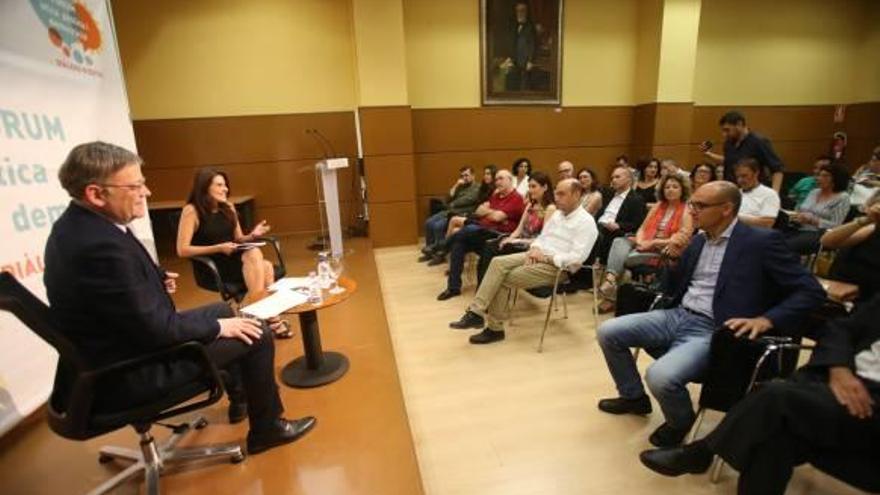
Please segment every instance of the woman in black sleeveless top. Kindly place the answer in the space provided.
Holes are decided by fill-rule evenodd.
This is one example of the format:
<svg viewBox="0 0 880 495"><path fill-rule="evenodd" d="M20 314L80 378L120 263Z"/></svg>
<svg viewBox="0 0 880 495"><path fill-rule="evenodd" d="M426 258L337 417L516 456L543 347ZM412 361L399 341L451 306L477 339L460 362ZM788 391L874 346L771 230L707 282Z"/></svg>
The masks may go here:
<svg viewBox="0 0 880 495"><path fill-rule="evenodd" d="M250 298L255 299L261 296L274 281L274 269L272 264L264 259L259 247L242 251L237 249L238 244L252 241L267 233L271 229L263 220L248 234L244 236L233 205L228 201L229 185L227 175L221 171L208 168L197 171L187 203L182 210L177 239L177 252L180 257L207 256L213 260L224 281L244 283ZM196 264L196 271L202 268Z"/></svg>
<svg viewBox="0 0 880 495"><path fill-rule="evenodd" d="M865 302L880 291L880 230L877 226L880 221L880 192L873 195L864 205L866 215L828 231L821 238L822 247L841 249L831 268L829 275L833 279L855 284L859 286L859 296L857 302Z"/></svg>

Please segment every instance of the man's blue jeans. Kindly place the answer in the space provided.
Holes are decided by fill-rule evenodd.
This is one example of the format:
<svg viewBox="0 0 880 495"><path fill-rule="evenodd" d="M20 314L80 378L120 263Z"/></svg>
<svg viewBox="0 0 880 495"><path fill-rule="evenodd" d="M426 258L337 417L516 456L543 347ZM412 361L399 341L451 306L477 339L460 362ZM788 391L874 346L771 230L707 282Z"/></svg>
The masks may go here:
<svg viewBox="0 0 880 495"><path fill-rule="evenodd" d="M429 217L425 223L425 243L426 247L433 247L435 246L445 239L446 232L449 216L449 211L441 211Z"/></svg>
<svg viewBox="0 0 880 495"><path fill-rule="evenodd" d="M621 397L631 399L642 397L645 393L631 348L643 348L651 355L658 358L648 367L645 379L652 394L658 401L668 424L679 429L689 429L696 417L686 384L702 378L708 366L711 337L715 327L713 320L678 307L673 309L628 315L606 321L599 327L597 335L609 369Z"/></svg>

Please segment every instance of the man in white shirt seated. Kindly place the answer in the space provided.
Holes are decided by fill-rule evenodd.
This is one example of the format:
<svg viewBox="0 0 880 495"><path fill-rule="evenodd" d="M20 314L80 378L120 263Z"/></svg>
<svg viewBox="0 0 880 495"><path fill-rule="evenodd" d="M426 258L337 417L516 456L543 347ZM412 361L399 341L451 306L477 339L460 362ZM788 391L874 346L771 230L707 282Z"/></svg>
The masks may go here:
<svg viewBox="0 0 880 495"><path fill-rule="evenodd" d="M497 257L493 259L480 285L473 301L460 320L449 324L455 329L483 328L488 318L488 324L481 332L470 337L471 344L486 344L502 340L505 336L503 321L507 318L508 301L511 290L552 285L559 269L576 271L590 254L598 235L595 219L579 206L584 187L575 179L566 179L559 182L555 189L555 202L558 210L545 224L541 234L532 242L529 252Z"/></svg>
<svg viewBox="0 0 880 495"><path fill-rule="evenodd" d="M741 222L757 227L772 228L780 210L780 199L778 193L771 188L760 183L759 179L760 173L760 164L754 158L745 158L737 163L734 170L737 183L742 192L742 202L738 218Z"/></svg>

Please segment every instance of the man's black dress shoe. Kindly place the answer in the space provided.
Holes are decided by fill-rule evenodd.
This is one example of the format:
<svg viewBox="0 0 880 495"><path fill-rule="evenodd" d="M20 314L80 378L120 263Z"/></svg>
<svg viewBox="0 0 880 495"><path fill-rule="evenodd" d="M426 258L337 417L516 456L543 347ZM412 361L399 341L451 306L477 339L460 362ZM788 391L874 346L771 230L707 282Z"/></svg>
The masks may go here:
<svg viewBox="0 0 880 495"><path fill-rule="evenodd" d="M449 327L455 329L469 329L471 328L480 329L484 327L485 321L483 317L471 311L467 311L459 320L449 324Z"/></svg>
<svg viewBox="0 0 880 495"><path fill-rule="evenodd" d="M304 435L313 428L316 423L316 419L312 415L294 420L289 420L282 418L275 420L271 426L264 431L250 431L247 436L247 450L249 455L259 453L277 446L293 442Z"/></svg>
<svg viewBox="0 0 880 495"><path fill-rule="evenodd" d="M446 289L437 296L437 300L439 301L443 301L459 295L461 294L460 290L452 290Z"/></svg>
<svg viewBox="0 0 880 495"><path fill-rule="evenodd" d="M600 400L597 407L602 411L607 413L620 415L625 414L646 415L652 413L652 408L650 400L647 395L634 399L628 399L620 397Z"/></svg>
<svg viewBox="0 0 880 495"><path fill-rule="evenodd" d="M470 336L469 340L471 344L487 344L503 340L505 339L505 331L498 331L487 328L486 327L483 331L477 334Z"/></svg>
<svg viewBox="0 0 880 495"><path fill-rule="evenodd" d="M429 254L423 254L423 255L419 257L417 261L420 262L424 262L429 261L433 259L433 255Z"/></svg>
<svg viewBox="0 0 880 495"><path fill-rule="evenodd" d="M425 255L432 255L434 252L434 248L431 246L426 246L422 248L421 248L420 252Z"/></svg>
<svg viewBox="0 0 880 495"><path fill-rule="evenodd" d="M712 464L713 455L701 440L692 444L680 447L664 448L643 451L639 456L642 463L651 470L667 476L679 476L683 474L698 474L706 472Z"/></svg>
<svg viewBox="0 0 880 495"><path fill-rule="evenodd" d="M247 418L248 414L247 406L246 402L240 401L233 401L235 402L230 402L228 410L228 418L230 424L236 424L242 421Z"/></svg>
<svg viewBox="0 0 880 495"><path fill-rule="evenodd" d="M433 266L440 265L446 263L446 258L445 254L440 253L442 254L434 254L431 259L427 264L429 266Z"/></svg>
<svg viewBox="0 0 880 495"><path fill-rule="evenodd" d="M667 423L663 423L650 435L649 440L651 444L657 447L665 448L679 446L690 431L690 428L684 429L679 429L671 426Z"/></svg>

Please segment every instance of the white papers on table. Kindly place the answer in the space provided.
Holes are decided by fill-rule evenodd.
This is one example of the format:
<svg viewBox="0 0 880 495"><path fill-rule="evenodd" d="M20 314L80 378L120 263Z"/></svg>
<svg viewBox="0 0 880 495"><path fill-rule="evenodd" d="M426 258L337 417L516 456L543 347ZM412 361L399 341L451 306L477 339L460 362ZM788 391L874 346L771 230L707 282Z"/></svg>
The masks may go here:
<svg viewBox="0 0 880 495"><path fill-rule="evenodd" d="M309 284L309 277L287 277L279 280L272 284L269 288L270 291L292 290L302 288L308 288Z"/></svg>
<svg viewBox="0 0 880 495"><path fill-rule="evenodd" d="M235 248L236 250L240 251L249 250L255 248L266 246L266 242L260 242L250 242L238 243Z"/></svg>
<svg viewBox="0 0 880 495"><path fill-rule="evenodd" d="M283 312L291 308L307 302L309 298L304 294L299 292L288 290L281 290L255 303L241 309L242 313L261 319L265 319L277 316Z"/></svg>

